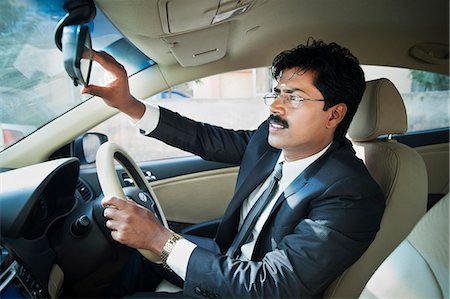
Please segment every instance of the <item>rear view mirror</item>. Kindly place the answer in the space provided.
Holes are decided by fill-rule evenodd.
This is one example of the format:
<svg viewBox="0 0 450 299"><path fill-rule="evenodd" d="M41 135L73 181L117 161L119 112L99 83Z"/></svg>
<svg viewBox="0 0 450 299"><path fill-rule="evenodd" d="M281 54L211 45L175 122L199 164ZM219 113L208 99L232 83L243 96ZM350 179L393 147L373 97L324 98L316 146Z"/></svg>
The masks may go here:
<svg viewBox="0 0 450 299"><path fill-rule="evenodd" d="M92 67L92 59L93 55L91 38L89 28L87 25L68 25L63 27L61 42L64 61L64 66L67 73L73 80L75 86L81 85L88 86Z"/></svg>

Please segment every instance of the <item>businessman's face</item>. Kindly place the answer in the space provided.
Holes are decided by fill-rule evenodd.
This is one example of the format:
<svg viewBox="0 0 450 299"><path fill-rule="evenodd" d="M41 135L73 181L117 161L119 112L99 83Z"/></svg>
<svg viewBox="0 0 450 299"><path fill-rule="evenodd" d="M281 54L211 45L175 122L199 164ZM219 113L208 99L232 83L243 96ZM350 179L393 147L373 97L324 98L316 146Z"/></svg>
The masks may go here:
<svg viewBox="0 0 450 299"><path fill-rule="evenodd" d="M316 153L332 142L335 129L345 114L346 110L345 104L338 104L324 111L323 94L313 85L314 77L314 73L309 71L305 72L297 68L283 70L283 72L277 86L274 90L279 95L270 106L270 113L275 116L269 119L269 134L268 141L270 145L276 148L283 149L287 160L296 160L310 156Z"/></svg>

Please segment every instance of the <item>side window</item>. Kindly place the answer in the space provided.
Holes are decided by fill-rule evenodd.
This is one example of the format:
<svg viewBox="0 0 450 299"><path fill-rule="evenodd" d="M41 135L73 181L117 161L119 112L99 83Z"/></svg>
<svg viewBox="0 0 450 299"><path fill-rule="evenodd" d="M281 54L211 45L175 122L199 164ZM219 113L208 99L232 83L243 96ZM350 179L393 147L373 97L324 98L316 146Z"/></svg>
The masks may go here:
<svg viewBox="0 0 450 299"><path fill-rule="evenodd" d="M269 67L237 71L208 77L186 83L151 97L147 101L166 108L198 121L233 129L256 129L258 125L268 117L269 111L263 102L263 95L272 90L272 80ZM126 115L120 113L92 129L93 132L100 132L106 134L110 140L124 147L131 156L137 161L145 161L190 156L191 154L167 145L153 138L146 137L138 133L138 129L132 126Z"/></svg>
<svg viewBox="0 0 450 299"><path fill-rule="evenodd" d="M363 66L366 78L366 80L370 80L384 77L392 81L399 91L404 101L407 113L408 121L408 133L449 127L450 123L449 118L449 100L450 96L449 85L449 76L440 74L421 71L390 67L372 66Z"/></svg>

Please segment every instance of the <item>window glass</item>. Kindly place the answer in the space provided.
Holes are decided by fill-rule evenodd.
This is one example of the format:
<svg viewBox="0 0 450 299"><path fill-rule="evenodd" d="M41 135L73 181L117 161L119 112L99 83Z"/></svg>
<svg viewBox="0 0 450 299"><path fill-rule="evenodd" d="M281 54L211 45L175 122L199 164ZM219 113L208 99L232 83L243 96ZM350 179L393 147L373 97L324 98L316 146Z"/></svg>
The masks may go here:
<svg viewBox="0 0 450 299"><path fill-rule="evenodd" d="M0 151L6 149L41 127L67 112L93 96L80 94L80 87L74 87L73 83L64 70L63 55L57 48L54 41L54 33L59 21L66 13L63 9L64 0L43 1L29 0L1 0L0 5L0 104L1 108L0 119ZM152 66L155 63L127 41L117 29L113 26L99 8L93 22L89 23L92 36L93 47L97 50L104 50L116 57L125 67L130 76L145 68ZM94 63L91 78L91 84L103 84L106 78L102 68Z"/></svg>
<svg viewBox="0 0 450 299"><path fill-rule="evenodd" d="M407 113L408 121L408 127L407 132L415 132L449 127L450 123L449 118L449 102L450 98L449 85L449 76L440 74L421 71L390 67L374 66L363 66L366 78L366 80L371 80L381 78L386 78L392 81L399 91L404 101Z"/></svg>
<svg viewBox="0 0 450 299"><path fill-rule="evenodd" d="M262 99L264 94L272 90L272 80L269 68L259 68L226 73L204 78L186 83L158 94L146 100L152 103L179 113L195 120L232 129L254 129L269 116L269 109L264 104ZM110 140L124 147L131 156L137 161L144 161L189 156L190 154L165 144L153 138L146 137L138 133L138 129L132 126L129 119L124 114L120 113L92 129L93 132L101 132L107 135Z"/></svg>
<svg viewBox="0 0 450 299"><path fill-rule="evenodd" d="M269 115L269 110L263 103L262 98L265 93L270 92L275 84L271 76L270 68L257 68L226 73L196 80L186 83L160 93L146 100L196 120L232 129L255 129ZM363 66L367 80L371 80L384 77L390 79L399 90L404 100L408 115L408 132L412 132L447 127L449 126L448 104L449 100L449 80L447 76L399 68L372 66ZM123 114L119 114L96 127L90 131L101 132L108 135L109 140L115 142L124 147L136 161L145 161L188 156L192 154L187 153L156 140L139 134L138 129L132 126L129 119Z"/></svg>

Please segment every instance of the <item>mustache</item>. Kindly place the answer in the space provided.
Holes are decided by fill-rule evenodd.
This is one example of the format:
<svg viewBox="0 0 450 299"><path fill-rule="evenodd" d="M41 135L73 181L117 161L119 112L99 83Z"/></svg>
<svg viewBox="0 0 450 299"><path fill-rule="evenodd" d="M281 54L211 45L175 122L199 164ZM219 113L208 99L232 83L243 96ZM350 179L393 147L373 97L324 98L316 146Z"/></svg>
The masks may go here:
<svg viewBox="0 0 450 299"><path fill-rule="evenodd" d="M268 122L271 123L275 123L280 125L284 127L284 128L288 128L289 127L287 121L281 118L279 115L271 114L268 119Z"/></svg>

